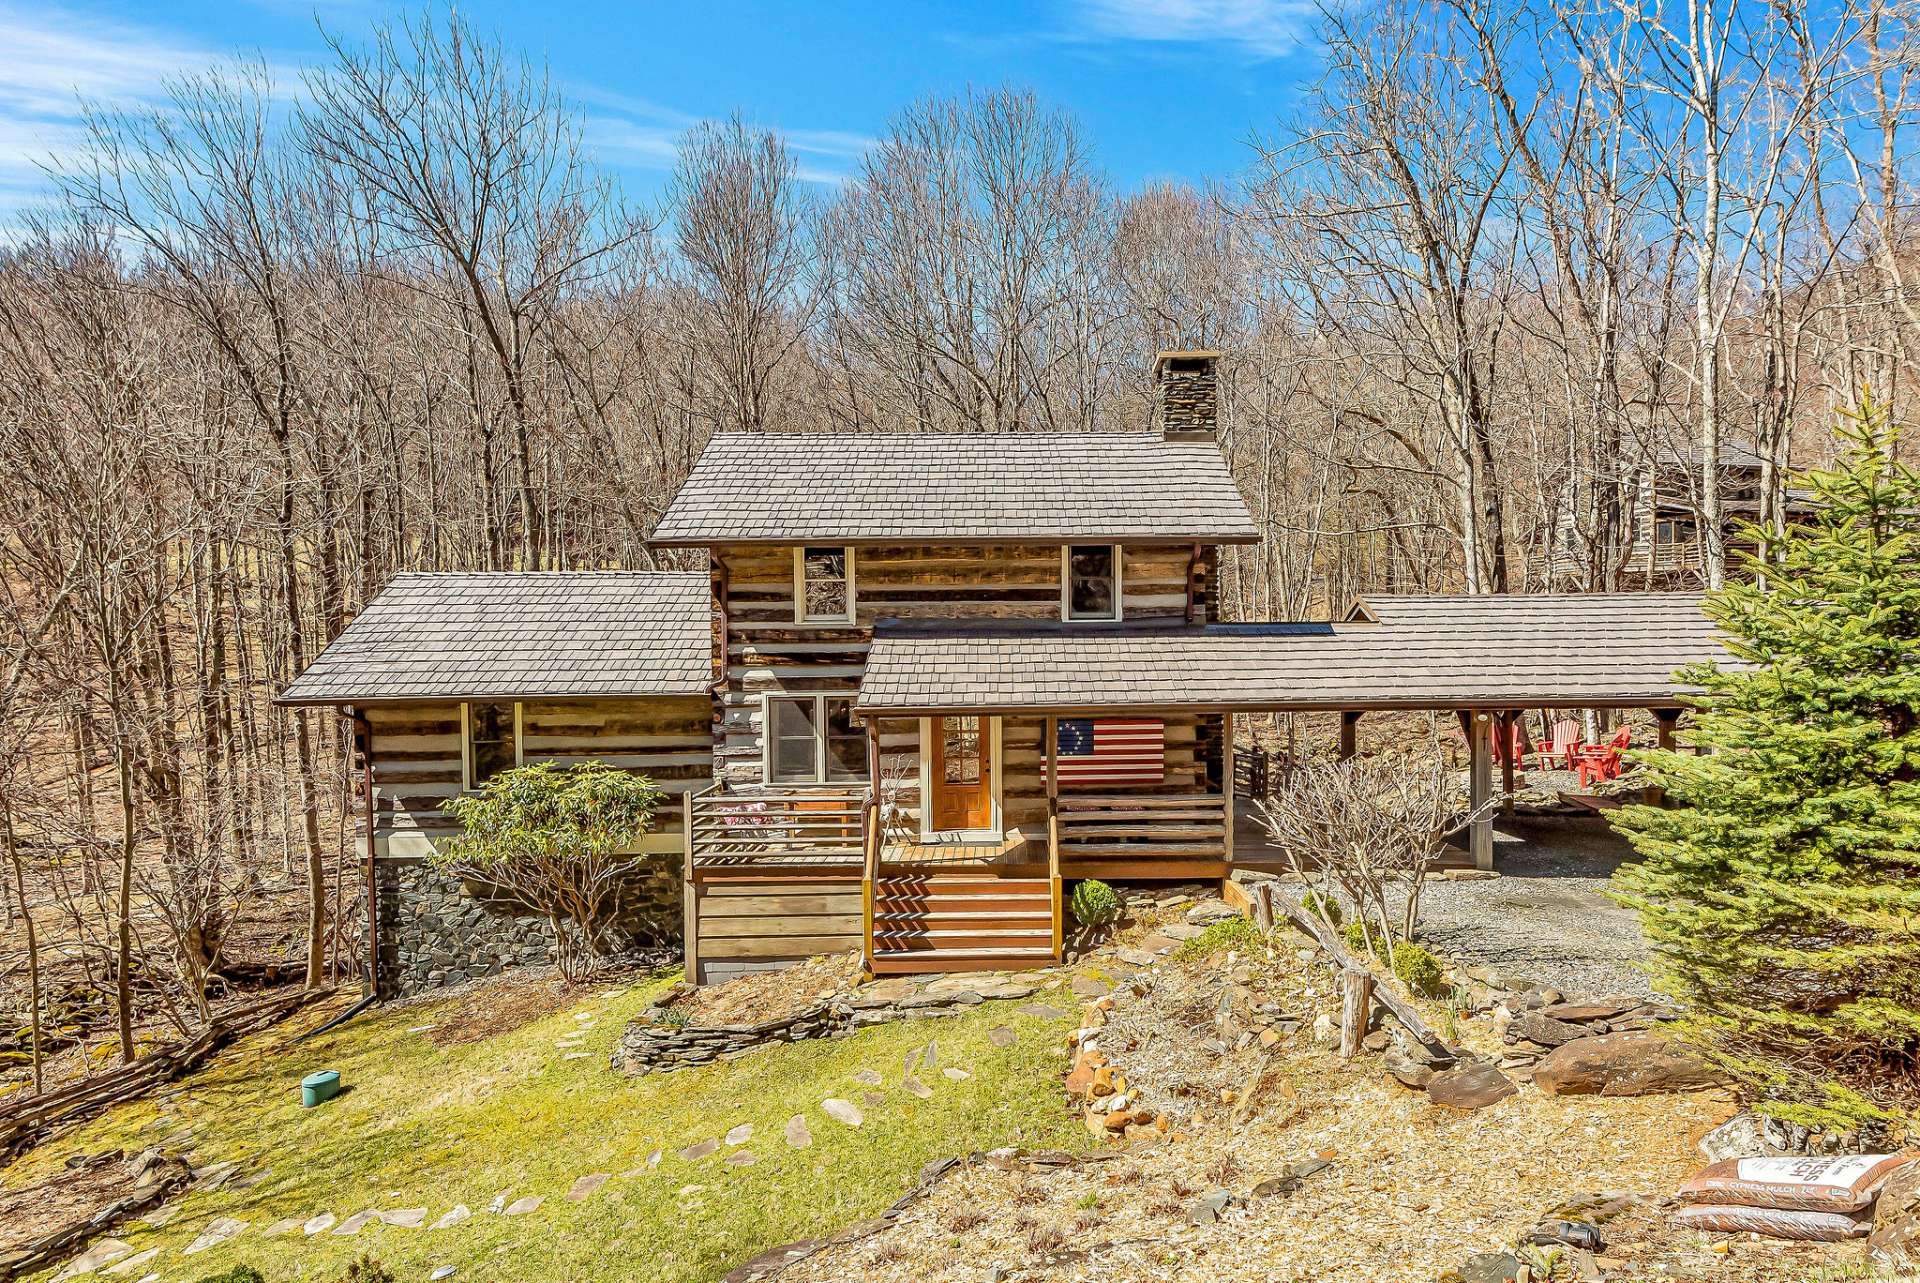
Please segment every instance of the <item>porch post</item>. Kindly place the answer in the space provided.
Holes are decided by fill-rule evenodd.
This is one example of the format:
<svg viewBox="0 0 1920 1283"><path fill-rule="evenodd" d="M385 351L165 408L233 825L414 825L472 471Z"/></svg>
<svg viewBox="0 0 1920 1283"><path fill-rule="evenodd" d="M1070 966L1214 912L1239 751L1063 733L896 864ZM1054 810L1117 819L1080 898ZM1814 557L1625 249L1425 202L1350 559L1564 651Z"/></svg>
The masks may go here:
<svg viewBox="0 0 1920 1283"><path fill-rule="evenodd" d="M695 879L693 790L691 786L682 796L683 848L683 971L687 983L697 985L701 983L698 949L698 889Z"/></svg>
<svg viewBox="0 0 1920 1283"><path fill-rule="evenodd" d="M880 840L882 770L878 722L877 718L869 718L866 725L869 760L869 781L870 795L868 807L863 808L863 818L874 825L876 833L872 835L876 842ZM863 838L869 836L863 833Z"/></svg>
<svg viewBox="0 0 1920 1283"><path fill-rule="evenodd" d="M1468 717L1470 757L1470 809L1476 816L1469 827L1469 848L1475 868L1483 870L1494 869L1492 814L1482 813L1491 793L1491 732L1492 716L1484 711L1474 711Z"/></svg>
<svg viewBox="0 0 1920 1283"><path fill-rule="evenodd" d="M1058 797L1057 758L1057 737L1058 717L1050 716L1045 719L1045 738L1044 755L1046 792L1050 811Z"/></svg>
<svg viewBox="0 0 1920 1283"><path fill-rule="evenodd" d="M1499 714L1497 725L1500 736L1502 760L1502 784L1505 795L1502 805L1502 812L1511 816L1514 812L1514 800L1516 768L1514 746L1515 742L1516 712L1510 710Z"/></svg>
<svg viewBox="0 0 1920 1283"><path fill-rule="evenodd" d="M1234 715L1231 711L1222 713L1223 738L1222 761L1222 784L1224 792L1224 846L1226 863L1231 866L1235 857L1235 765Z"/></svg>
<svg viewBox="0 0 1920 1283"><path fill-rule="evenodd" d="M1680 713L1680 709L1655 709L1656 725L1656 747L1665 750L1671 750L1675 745L1674 735ZM1648 804L1655 806L1664 806L1664 790L1657 787L1650 787L1647 791Z"/></svg>
<svg viewBox="0 0 1920 1283"><path fill-rule="evenodd" d="M1356 710L1343 710L1340 715L1338 750L1338 760L1345 761L1355 757L1357 750L1357 725L1362 713Z"/></svg>

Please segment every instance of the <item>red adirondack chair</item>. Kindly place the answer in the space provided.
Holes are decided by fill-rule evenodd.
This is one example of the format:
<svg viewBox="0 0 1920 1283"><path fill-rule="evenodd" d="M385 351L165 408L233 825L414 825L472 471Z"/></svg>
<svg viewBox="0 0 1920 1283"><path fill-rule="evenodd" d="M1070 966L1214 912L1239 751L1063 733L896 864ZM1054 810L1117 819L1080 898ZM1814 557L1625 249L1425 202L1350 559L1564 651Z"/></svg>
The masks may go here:
<svg viewBox="0 0 1920 1283"><path fill-rule="evenodd" d="M1553 723L1550 729L1551 745L1536 750L1540 770L1564 769L1571 770L1575 767L1574 753L1580 742L1580 724L1572 719L1563 719Z"/></svg>
<svg viewBox="0 0 1920 1283"><path fill-rule="evenodd" d="M1512 726L1510 739L1505 745L1496 729L1489 735L1493 763L1499 766L1510 759L1517 765L1523 765L1531 749L1524 721L1517 717Z"/></svg>
<svg viewBox="0 0 1920 1283"><path fill-rule="evenodd" d="M1631 745L1631 731L1623 725L1605 744L1594 746L1583 746L1575 751L1575 765L1579 786L1585 787L1594 782L1602 782L1618 778L1622 768L1622 751Z"/></svg>

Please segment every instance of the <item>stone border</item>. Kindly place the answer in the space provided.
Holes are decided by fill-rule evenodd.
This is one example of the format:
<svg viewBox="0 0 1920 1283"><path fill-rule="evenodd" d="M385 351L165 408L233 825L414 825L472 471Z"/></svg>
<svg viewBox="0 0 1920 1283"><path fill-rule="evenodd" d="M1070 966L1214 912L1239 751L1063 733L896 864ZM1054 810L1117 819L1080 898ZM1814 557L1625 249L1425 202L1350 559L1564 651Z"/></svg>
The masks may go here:
<svg viewBox="0 0 1920 1283"><path fill-rule="evenodd" d="M999 981L982 989L914 990L884 981L830 997L791 1015L747 1025L674 1025L665 1014L694 990L688 985L675 986L631 1022L612 1053L611 1067L634 1076L692 1068L737 1057L762 1046L841 1036L858 1029L902 1020L947 1017L987 1000L1021 1000L1032 996L1039 986L1015 981Z"/></svg>

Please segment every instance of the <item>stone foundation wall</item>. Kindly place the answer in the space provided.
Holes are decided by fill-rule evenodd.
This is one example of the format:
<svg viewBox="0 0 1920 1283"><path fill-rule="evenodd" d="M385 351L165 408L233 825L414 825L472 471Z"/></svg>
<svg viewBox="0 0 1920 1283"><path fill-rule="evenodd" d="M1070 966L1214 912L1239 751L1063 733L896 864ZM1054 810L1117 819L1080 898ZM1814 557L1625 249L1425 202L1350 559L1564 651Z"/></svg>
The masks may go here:
<svg viewBox="0 0 1920 1283"><path fill-rule="evenodd" d="M390 858L375 862L380 924L378 992L382 998L400 997L496 974L514 966L547 964L553 960L553 931L543 915L435 870L423 860ZM635 873L623 888L615 926L621 947L636 952L681 944L682 900L679 856L637 856Z"/></svg>

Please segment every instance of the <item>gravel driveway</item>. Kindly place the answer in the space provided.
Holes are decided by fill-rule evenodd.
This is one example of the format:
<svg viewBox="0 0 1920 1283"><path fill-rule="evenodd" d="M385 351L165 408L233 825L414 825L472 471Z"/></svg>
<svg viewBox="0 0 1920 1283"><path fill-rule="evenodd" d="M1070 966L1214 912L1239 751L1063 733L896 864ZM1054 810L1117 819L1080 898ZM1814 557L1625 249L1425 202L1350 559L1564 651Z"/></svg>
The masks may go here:
<svg viewBox="0 0 1920 1283"><path fill-rule="evenodd" d="M1496 820L1496 865L1501 877L1472 881L1429 880L1422 896L1419 935L1431 950L1456 957L1464 965L1487 965L1504 973L1553 985L1573 995L1650 994L1647 978L1633 965L1647 956L1636 915L1604 897L1611 873L1633 854L1627 842L1597 817L1538 819L1505 816Z"/></svg>

